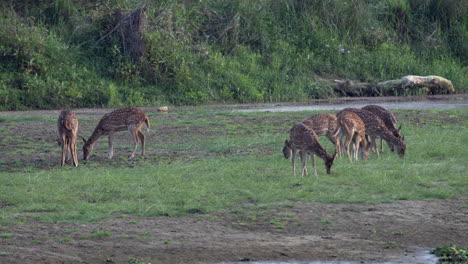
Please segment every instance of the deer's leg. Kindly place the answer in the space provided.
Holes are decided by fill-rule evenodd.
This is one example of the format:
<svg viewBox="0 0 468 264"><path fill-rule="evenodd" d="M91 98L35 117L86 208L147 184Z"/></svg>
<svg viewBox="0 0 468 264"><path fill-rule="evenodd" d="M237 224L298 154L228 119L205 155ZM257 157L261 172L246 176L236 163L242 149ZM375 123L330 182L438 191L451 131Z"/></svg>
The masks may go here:
<svg viewBox="0 0 468 264"><path fill-rule="evenodd" d="M291 162L292 160L292 165L293 175L296 176L295 163L296 150L294 148L292 151Z"/></svg>
<svg viewBox="0 0 468 264"><path fill-rule="evenodd" d="M64 136L60 137L62 138L62 147L61 164L62 168L65 163L66 157L67 156L68 142L67 138Z"/></svg>
<svg viewBox="0 0 468 264"><path fill-rule="evenodd" d="M335 149L335 153L338 153L339 155L340 150L339 143L339 139L338 141L339 137L338 136L336 137L333 136L333 134L329 135L328 137L330 140L334 145Z"/></svg>
<svg viewBox="0 0 468 264"><path fill-rule="evenodd" d="M358 161L358 157L359 147L360 140L359 136L356 136L354 141L353 144L353 154L355 161Z"/></svg>
<svg viewBox="0 0 468 264"><path fill-rule="evenodd" d="M141 142L142 147L142 151L141 153L142 157L144 156L145 152L145 136L139 129L138 134L138 136Z"/></svg>
<svg viewBox="0 0 468 264"><path fill-rule="evenodd" d="M307 152L305 151L301 151L300 153L300 157L302 165L302 171L301 175L304 176L304 174L307 175L308 173L306 166L307 154Z"/></svg>
<svg viewBox="0 0 468 264"><path fill-rule="evenodd" d="M317 155L313 154L311 155L312 165L312 166L314 170L314 174L317 178L318 176L316 166L316 156Z"/></svg>
<svg viewBox="0 0 468 264"><path fill-rule="evenodd" d="M132 126L130 126L129 129L130 134L132 139L133 139L134 144L134 148L129 158L129 159L133 159L135 155L137 149L138 143L138 136L136 127Z"/></svg>
<svg viewBox="0 0 468 264"><path fill-rule="evenodd" d="M114 133L112 132L110 132L108 136L108 158L111 159L112 159L113 155L113 149Z"/></svg>
<svg viewBox="0 0 468 264"><path fill-rule="evenodd" d="M380 142L380 152L383 153L383 140L381 137Z"/></svg>
<svg viewBox="0 0 468 264"><path fill-rule="evenodd" d="M73 164L76 168L78 165L78 160L76 150L76 137L70 140L70 151L73 163Z"/></svg>
<svg viewBox="0 0 468 264"><path fill-rule="evenodd" d="M344 151L346 151L345 144L345 142L343 140L344 134L340 134L340 156L343 155L344 155Z"/></svg>
<svg viewBox="0 0 468 264"><path fill-rule="evenodd" d="M371 149L374 149L375 148L378 159L379 157L379 153L376 142L376 138L373 136L370 137L371 142L370 145Z"/></svg>
<svg viewBox="0 0 468 264"><path fill-rule="evenodd" d="M350 144L353 139L354 136L352 131L348 131L347 129L346 134L346 140L344 144L344 148L349 159L350 159L351 162L352 160L350 153Z"/></svg>

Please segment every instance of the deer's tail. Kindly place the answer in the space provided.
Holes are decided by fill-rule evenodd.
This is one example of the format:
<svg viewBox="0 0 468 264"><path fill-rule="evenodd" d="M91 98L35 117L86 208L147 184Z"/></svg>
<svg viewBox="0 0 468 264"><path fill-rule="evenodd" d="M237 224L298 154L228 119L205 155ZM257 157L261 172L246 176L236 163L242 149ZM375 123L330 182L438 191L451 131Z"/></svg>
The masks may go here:
<svg viewBox="0 0 468 264"><path fill-rule="evenodd" d="M147 131L151 130L150 129L150 122L148 117L146 117L145 121L144 121L147 126Z"/></svg>

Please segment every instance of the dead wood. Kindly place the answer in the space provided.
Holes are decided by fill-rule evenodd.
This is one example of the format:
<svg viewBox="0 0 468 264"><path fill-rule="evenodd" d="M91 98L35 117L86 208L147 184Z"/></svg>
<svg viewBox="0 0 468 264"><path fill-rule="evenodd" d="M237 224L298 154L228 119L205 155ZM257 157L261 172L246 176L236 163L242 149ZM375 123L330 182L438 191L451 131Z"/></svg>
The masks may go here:
<svg viewBox="0 0 468 264"><path fill-rule="evenodd" d="M123 54L129 56L136 61L140 59L145 52L145 48L143 36L143 32L146 24L146 14L147 6L125 13L121 10L117 10L114 14L114 21L115 25L112 30L107 33L96 42L96 45L98 45L104 40L108 38L114 33L118 33L121 45L121 49Z"/></svg>
<svg viewBox="0 0 468 264"><path fill-rule="evenodd" d="M451 81L442 77L436 76L421 76L409 75L398 79L375 83L358 82L347 80L332 80L332 84L335 91L341 95L348 96L388 96L414 94L422 94L422 93L430 95L435 94L450 94L456 92Z"/></svg>

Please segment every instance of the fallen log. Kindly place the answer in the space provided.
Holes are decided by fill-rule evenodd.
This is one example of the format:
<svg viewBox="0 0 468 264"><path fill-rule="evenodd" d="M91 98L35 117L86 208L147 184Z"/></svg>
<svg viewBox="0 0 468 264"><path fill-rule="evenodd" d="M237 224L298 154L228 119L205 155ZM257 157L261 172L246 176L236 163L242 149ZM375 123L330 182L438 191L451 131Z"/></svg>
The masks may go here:
<svg viewBox="0 0 468 264"><path fill-rule="evenodd" d="M396 80L392 80L376 83L359 82L347 80L332 80L334 90L342 95L349 96L388 96L405 95L426 94L430 95L437 94L450 94L455 92L452 82L449 80L439 76L424 76L408 75Z"/></svg>

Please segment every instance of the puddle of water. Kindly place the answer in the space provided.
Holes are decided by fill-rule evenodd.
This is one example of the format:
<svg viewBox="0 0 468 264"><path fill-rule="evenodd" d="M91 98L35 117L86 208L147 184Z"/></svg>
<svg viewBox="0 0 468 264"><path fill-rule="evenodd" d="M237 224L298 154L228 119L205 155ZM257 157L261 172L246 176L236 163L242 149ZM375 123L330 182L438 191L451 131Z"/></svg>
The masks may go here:
<svg viewBox="0 0 468 264"><path fill-rule="evenodd" d="M388 109L417 109L426 110L430 109L437 110L466 109L468 109L468 98L460 97L459 99L443 100L434 100L412 101L383 102L347 102L335 104L322 104L299 106L284 106L272 105L262 108L240 109L234 111L245 112L276 112L299 111L333 110L340 110L344 108L361 108L370 104L376 104Z"/></svg>
<svg viewBox="0 0 468 264"><path fill-rule="evenodd" d="M438 258L434 255L429 253L428 254L429 250L425 251L420 251L409 253L405 256L397 257L393 256L392 259L396 259L398 260L380 262L378 261L279 261L281 262L273 261L260 261L226 262L216 263L219 264L272 264L363 264L361 263L368 264L435 264L438 262Z"/></svg>

